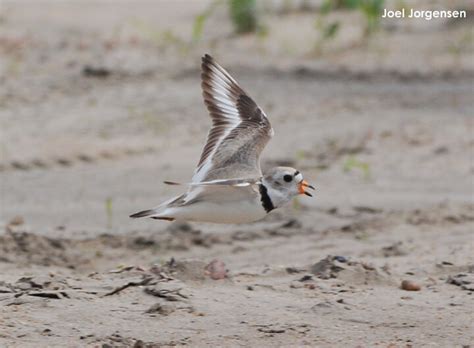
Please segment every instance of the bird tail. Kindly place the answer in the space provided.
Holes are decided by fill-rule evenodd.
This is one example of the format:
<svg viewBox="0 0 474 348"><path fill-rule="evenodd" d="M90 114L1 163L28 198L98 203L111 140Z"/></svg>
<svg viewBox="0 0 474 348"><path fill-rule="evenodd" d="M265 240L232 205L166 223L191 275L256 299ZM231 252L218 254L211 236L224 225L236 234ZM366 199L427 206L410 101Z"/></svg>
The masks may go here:
<svg viewBox="0 0 474 348"><path fill-rule="evenodd" d="M157 213L156 212L155 210L146 210L142 211L135 213L131 215L130 214L130 218L135 218L148 217L153 215Z"/></svg>
<svg viewBox="0 0 474 348"><path fill-rule="evenodd" d="M150 209L152 210L146 210L135 213L131 215L130 214L130 218L137 218L148 217L159 220L173 221L176 219L175 218L164 216L158 216L157 217L158 213L156 210Z"/></svg>
<svg viewBox="0 0 474 348"><path fill-rule="evenodd" d="M152 209L144 210L130 215L130 218L136 218L149 217L155 219L162 220L173 221L177 218L174 217L174 213L173 209L169 209L170 205L183 198L184 195L180 195L182 196L175 197L171 199Z"/></svg>

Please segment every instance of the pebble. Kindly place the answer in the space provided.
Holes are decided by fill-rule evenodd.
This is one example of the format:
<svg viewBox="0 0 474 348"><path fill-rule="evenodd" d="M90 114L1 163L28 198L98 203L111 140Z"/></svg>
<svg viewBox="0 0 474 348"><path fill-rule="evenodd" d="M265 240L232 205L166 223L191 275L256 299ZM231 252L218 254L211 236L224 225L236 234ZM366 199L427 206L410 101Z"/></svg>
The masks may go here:
<svg viewBox="0 0 474 348"><path fill-rule="evenodd" d="M309 281L313 279L311 275L306 275L302 277L298 280L301 282L304 282Z"/></svg>
<svg viewBox="0 0 474 348"><path fill-rule="evenodd" d="M346 257L342 256L334 256L334 260L342 263L346 263L348 261Z"/></svg>
<svg viewBox="0 0 474 348"><path fill-rule="evenodd" d="M15 216L13 219L12 218L8 224L12 226L16 226L23 225L24 223L24 218L21 216Z"/></svg>
<svg viewBox="0 0 474 348"><path fill-rule="evenodd" d="M170 314L176 310L176 308L175 306L170 304L166 304L156 303L147 310L146 313L158 313L166 316Z"/></svg>
<svg viewBox="0 0 474 348"><path fill-rule="evenodd" d="M294 281L294 283L293 281L290 285L290 288L296 289L303 288L304 285L299 282Z"/></svg>
<svg viewBox="0 0 474 348"><path fill-rule="evenodd" d="M419 291L421 290L421 286L417 283L409 280L403 280L401 283L401 289L408 291Z"/></svg>
<svg viewBox="0 0 474 348"><path fill-rule="evenodd" d="M210 278L214 280L218 280L226 278L228 272L224 263L225 262L219 261L221 260L213 259L205 268L206 274L210 276Z"/></svg>

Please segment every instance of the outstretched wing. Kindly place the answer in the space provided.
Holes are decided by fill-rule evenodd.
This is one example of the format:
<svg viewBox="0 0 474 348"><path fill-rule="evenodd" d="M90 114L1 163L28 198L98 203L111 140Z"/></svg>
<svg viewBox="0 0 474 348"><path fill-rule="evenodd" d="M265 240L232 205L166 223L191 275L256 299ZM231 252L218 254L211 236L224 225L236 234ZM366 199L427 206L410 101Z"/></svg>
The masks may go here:
<svg viewBox="0 0 474 348"><path fill-rule="evenodd" d="M205 186L223 186L244 187L249 186L261 183L261 178L248 178L246 179L219 179L208 181L194 182L186 183L182 183L170 181L164 181L163 183L167 185L177 186L182 185L190 186L194 187Z"/></svg>
<svg viewBox="0 0 474 348"><path fill-rule="evenodd" d="M259 161L260 155L265 146L273 135L273 129L265 114L228 73L214 61L212 57L206 54L202 59L202 86L204 101L212 119L212 126L210 131L199 162L192 179L193 182L210 181L220 179L249 178L257 178L262 176Z"/></svg>

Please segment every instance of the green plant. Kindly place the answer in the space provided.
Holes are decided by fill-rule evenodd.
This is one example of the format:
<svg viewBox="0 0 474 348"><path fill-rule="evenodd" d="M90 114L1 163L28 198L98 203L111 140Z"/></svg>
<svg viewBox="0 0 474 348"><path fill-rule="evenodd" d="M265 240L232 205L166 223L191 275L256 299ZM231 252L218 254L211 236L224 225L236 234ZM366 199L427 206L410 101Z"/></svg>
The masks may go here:
<svg viewBox="0 0 474 348"><path fill-rule="evenodd" d="M367 35L369 35L376 31L379 27L380 18L380 14L382 11L384 0L359 0L359 4L358 7L365 17L366 22L365 33Z"/></svg>
<svg viewBox="0 0 474 348"><path fill-rule="evenodd" d="M264 38L267 34L267 29L259 25L258 21L257 4L256 0L227 0L229 13L235 32L239 34L254 32L261 38ZM225 3L223 0L215 0L201 13L196 16L194 21L192 35L192 41L195 43L201 39L205 23L218 7Z"/></svg>
<svg viewBox="0 0 474 348"><path fill-rule="evenodd" d="M235 31L240 34L245 33L256 32L258 25L256 0L229 0L229 8L231 19L233 23Z"/></svg>
<svg viewBox="0 0 474 348"><path fill-rule="evenodd" d="M336 21L337 22L334 22L330 23L323 28L323 38L326 39L330 39L334 37L337 33L339 29L340 25L340 23Z"/></svg>
<svg viewBox="0 0 474 348"><path fill-rule="evenodd" d="M466 32L450 41L448 45L448 51L452 54L456 56L458 56L464 51L470 50L468 49L472 47L472 45L474 36L474 32L471 30L467 30Z"/></svg>
<svg viewBox="0 0 474 348"><path fill-rule="evenodd" d="M196 16L195 20L194 20L192 36L192 41L195 42L199 41L201 39L204 28L205 21L211 16L214 11L222 2L221 0L215 0L200 14Z"/></svg>
<svg viewBox="0 0 474 348"><path fill-rule="evenodd" d="M131 19L131 25L144 37L155 45L163 48L171 46L177 48L181 51L187 53L188 43L183 40L170 30L159 30L149 23L139 19Z"/></svg>
<svg viewBox="0 0 474 348"><path fill-rule="evenodd" d="M338 33L340 28L340 24L338 21L328 22L323 18L325 17L321 17L316 20L315 26L321 33L320 37L316 43L315 48L317 52L321 52L325 44L329 41L335 38Z"/></svg>
<svg viewBox="0 0 474 348"><path fill-rule="evenodd" d="M107 221L107 225L106 223L107 229L112 229L112 198L108 197L105 201L105 206Z"/></svg>
<svg viewBox="0 0 474 348"><path fill-rule="evenodd" d="M292 206L294 210L298 211L302 209L302 206L299 200L298 201L298 197L295 197L292 201Z"/></svg>
<svg viewBox="0 0 474 348"><path fill-rule="evenodd" d="M370 171L370 167L369 163L360 161L353 156L349 156L345 161L343 166L343 170L346 172L350 172L354 169L358 169L362 171L363 175L366 180L369 180L371 175Z"/></svg>
<svg viewBox="0 0 474 348"><path fill-rule="evenodd" d="M320 14L316 20L316 28L321 32L321 36L316 45L316 47L319 51L324 43L336 37L340 29L340 22L337 21L327 22L327 15L338 9L344 9L352 11L359 11L363 16L365 20L364 29L364 36L367 37L371 35L379 28L380 16L383 8L384 0L325 0L320 7Z"/></svg>
<svg viewBox="0 0 474 348"><path fill-rule="evenodd" d="M298 159L296 160L302 161L308 158L308 152L306 150L300 149L296 151L295 156Z"/></svg>

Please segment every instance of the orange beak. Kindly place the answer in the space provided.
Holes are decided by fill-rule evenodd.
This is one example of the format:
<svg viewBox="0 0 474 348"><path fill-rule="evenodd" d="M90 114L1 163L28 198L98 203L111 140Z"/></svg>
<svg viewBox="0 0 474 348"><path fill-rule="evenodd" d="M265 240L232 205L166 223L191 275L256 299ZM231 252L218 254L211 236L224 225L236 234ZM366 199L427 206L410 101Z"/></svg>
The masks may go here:
<svg viewBox="0 0 474 348"><path fill-rule="evenodd" d="M314 190L315 190L315 188L307 182L304 180L303 180L297 185L299 185L298 189L300 194L304 194L308 196L312 197L312 194L306 191L306 187L307 188Z"/></svg>

